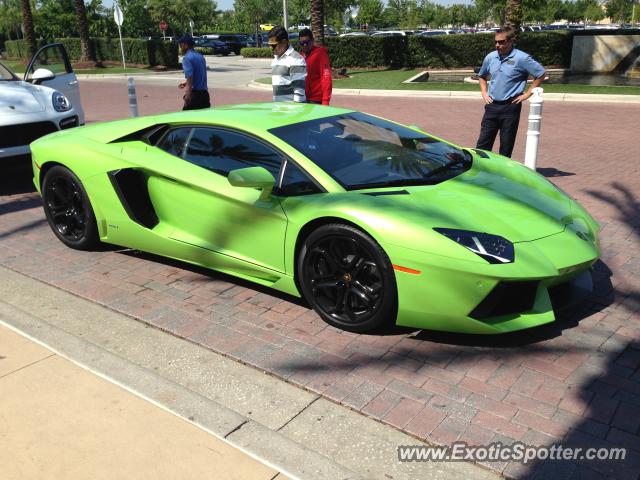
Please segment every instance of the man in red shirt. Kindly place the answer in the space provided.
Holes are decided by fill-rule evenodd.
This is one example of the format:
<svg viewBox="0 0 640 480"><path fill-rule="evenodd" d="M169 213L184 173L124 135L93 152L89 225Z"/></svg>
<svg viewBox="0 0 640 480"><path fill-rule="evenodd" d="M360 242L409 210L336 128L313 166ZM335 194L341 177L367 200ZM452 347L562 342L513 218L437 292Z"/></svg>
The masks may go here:
<svg viewBox="0 0 640 480"><path fill-rule="evenodd" d="M326 47L319 47L314 45L313 35L310 29L306 28L299 31L299 44L301 48L301 52L307 63L306 92L307 102L316 104L329 105L332 91L332 79L330 62Z"/></svg>

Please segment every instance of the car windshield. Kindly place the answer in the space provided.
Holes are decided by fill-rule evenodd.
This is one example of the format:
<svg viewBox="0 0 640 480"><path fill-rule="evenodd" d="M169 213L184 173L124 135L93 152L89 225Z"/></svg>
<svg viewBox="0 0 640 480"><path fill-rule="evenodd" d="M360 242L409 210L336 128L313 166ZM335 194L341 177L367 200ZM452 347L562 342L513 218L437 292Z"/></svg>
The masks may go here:
<svg viewBox="0 0 640 480"><path fill-rule="evenodd" d="M471 156L468 152L409 128L359 112L354 112L270 129L270 133L285 141L313 161L347 190L371 188L384 186L421 185L438 183L469 169L471 164Z"/></svg>
<svg viewBox="0 0 640 480"><path fill-rule="evenodd" d="M19 80L13 73L13 72L6 67L6 66L1 63L0 64L0 81L15 81Z"/></svg>

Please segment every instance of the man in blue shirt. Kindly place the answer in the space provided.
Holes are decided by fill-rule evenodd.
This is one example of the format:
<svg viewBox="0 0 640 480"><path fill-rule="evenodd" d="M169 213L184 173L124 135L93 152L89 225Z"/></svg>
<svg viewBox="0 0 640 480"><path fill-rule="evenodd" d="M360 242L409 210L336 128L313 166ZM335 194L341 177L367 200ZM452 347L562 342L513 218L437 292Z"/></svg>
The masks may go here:
<svg viewBox="0 0 640 480"><path fill-rule="evenodd" d="M188 35L184 35L178 39L179 46L183 56L182 63L185 79L180 82L179 88L184 89L184 103L183 110L201 109L210 107L210 98L207 85L207 77L206 62L203 55L194 50L194 41L192 37Z"/></svg>
<svg viewBox="0 0 640 480"><path fill-rule="evenodd" d="M518 128L522 103L532 95L532 89L541 85L544 80L545 71L543 67L528 54L519 50L514 47L516 31L512 26L508 25L499 29L495 34L496 51L492 52L486 56L478 74L482 96L485 102L485 112L482 120L480 133L477 143L477 148L488 150L492 149L498 131L500 131L500 144L499 153L504 156L511 157ZM525 92L526 83L529 76L534 78L530 88Z"/></svg>

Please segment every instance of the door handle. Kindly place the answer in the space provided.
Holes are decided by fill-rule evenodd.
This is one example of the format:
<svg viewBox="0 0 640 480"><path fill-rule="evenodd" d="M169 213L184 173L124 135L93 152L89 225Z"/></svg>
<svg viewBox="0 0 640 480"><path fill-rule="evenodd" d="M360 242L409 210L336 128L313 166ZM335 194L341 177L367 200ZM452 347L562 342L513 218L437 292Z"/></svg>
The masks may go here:
<svg viewBox="0 0 640 480"><path fill-rule="evenodd" d="M74 80L69 82L68 81L67 85L72 86L79 84L77 80Z"/></svg>

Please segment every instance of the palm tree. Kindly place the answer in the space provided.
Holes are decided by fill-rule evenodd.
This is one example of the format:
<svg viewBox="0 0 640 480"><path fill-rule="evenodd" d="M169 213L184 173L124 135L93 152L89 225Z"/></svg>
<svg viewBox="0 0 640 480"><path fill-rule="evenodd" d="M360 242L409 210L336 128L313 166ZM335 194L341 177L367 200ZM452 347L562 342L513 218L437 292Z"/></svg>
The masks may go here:
<svg viewBox="0 0 640 480"><path fill-rule="evenodd" d="M522 0L507 0L506 9L506 21L514 26L518 32L522 21L523 15L522 4Z"/></svg>
<svg viewBox="0 0 640 480"><path fill-rule="evenodd" d="M74 0L76 15L79 28L80 43L81 49L79 62L95 61L95 56L90 44L89 29L85 5L83 0Z"/></svg>
<svg viewBox="0 0 640 480"><path fill-rule="evenodd" d="M324 0L311 0L311 8L310 12L311 20L311 27L315 43L322 45L324 44Z"/></svg>
<svg viewBox="0 0 640 480"><path fill-rule="evenodd" d="M29 55L30 57L36 54L36 42L34 30L33 19L31 9L30 0L20 0L20 2L22 13L22 19L24 30L24 34L28 49Z"/></svg>

